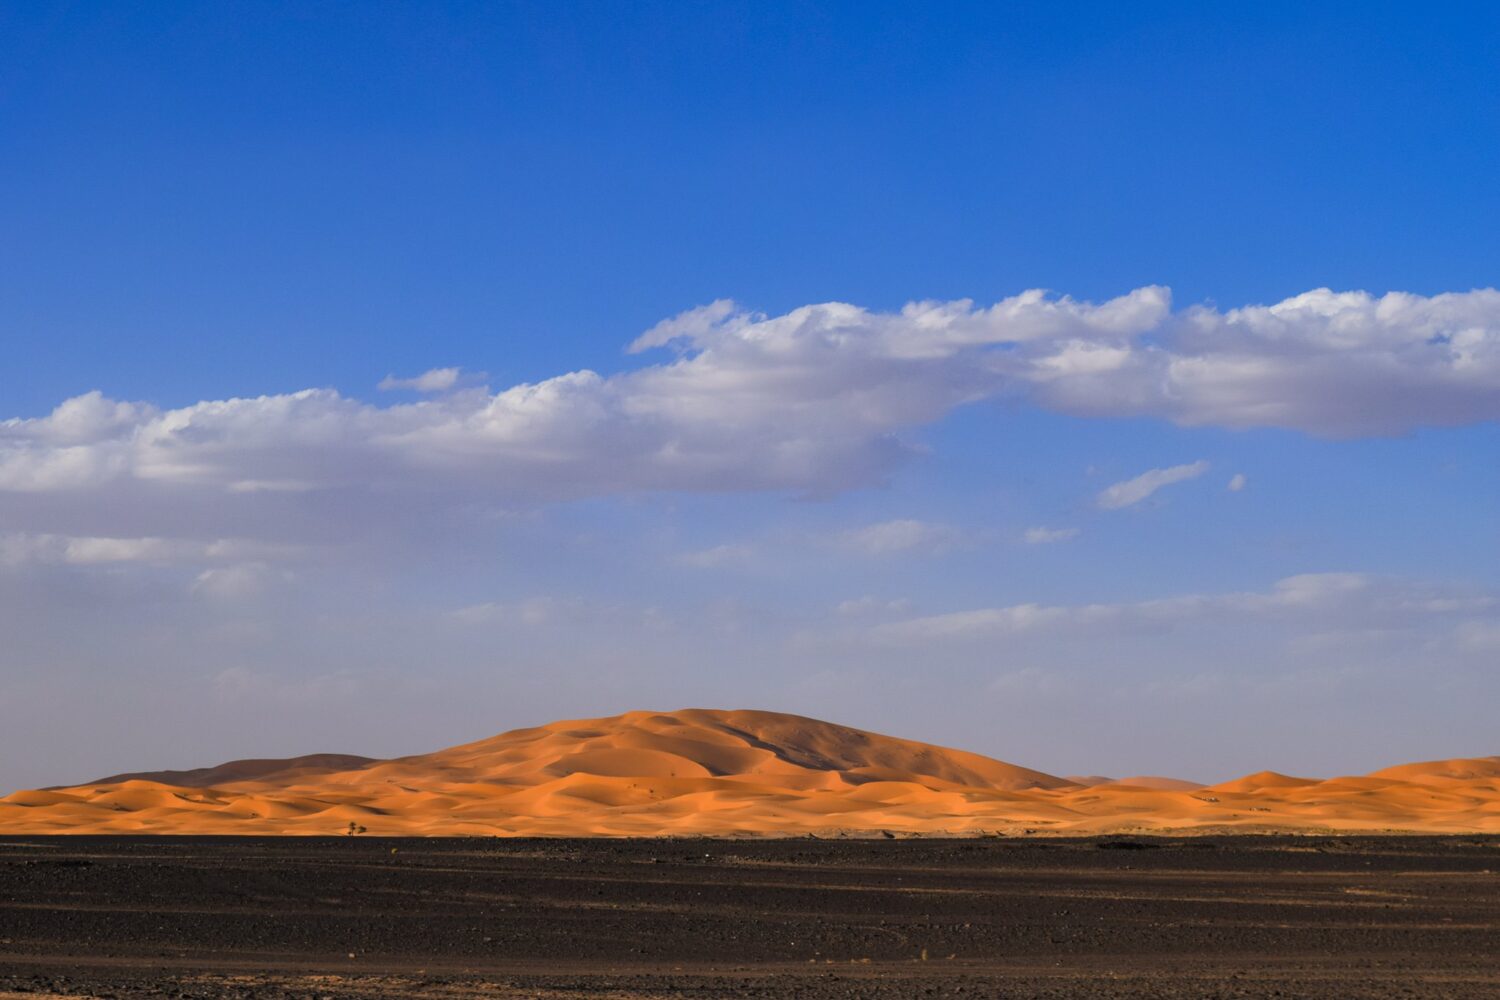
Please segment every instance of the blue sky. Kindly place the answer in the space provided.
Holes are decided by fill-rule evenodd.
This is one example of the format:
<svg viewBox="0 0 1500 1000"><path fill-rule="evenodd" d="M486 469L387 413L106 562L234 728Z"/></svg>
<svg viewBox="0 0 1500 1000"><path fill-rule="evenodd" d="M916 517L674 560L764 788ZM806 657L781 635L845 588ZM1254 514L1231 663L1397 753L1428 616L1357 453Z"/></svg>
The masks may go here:
<svg viewBox="0 0 1500 1000"><path fill-rule="evenodd" d="M1364 771L1403 758L1496 752L1482 706L1499 696L1500 307L1493 296L1500 218L1500 16L1491 5L879 5L12 5L0 10L0 627L0 699L38 709L0 736L0 786L57 782L114 770L313 750L407 753L560 716L697 704L784 709L963 746L1054 772ZM1118 507L1100 501L1110 487L1173 468L1176 481ZM679 337L631 354L642 333L685 312ZM904 320L907 302L974 302ZM452 367L420 388L376 386Z"/></svg>

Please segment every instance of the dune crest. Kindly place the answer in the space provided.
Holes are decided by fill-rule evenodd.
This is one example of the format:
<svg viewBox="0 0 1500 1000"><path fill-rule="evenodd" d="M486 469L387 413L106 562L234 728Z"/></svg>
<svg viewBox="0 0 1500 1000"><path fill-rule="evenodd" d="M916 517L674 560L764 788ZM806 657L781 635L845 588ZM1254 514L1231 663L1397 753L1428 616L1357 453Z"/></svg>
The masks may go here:
<svg viewBox="0 0 1500 1000"><path fill-rule="evenodd" d="M708 835L1098 834L1128 832L1500 832L1500 757L1449 760L1397 766L1364 776L1316 780L1263 772L1210 787L1169 777L1063 778L971 753L877 734L818 720L772 712L689 709L554 722L423 755L385 760L330 753L283 760L236 761L210 768L124 774L77 786L17 792L0 799L0 833L296 834L625 836Z"/></svg>

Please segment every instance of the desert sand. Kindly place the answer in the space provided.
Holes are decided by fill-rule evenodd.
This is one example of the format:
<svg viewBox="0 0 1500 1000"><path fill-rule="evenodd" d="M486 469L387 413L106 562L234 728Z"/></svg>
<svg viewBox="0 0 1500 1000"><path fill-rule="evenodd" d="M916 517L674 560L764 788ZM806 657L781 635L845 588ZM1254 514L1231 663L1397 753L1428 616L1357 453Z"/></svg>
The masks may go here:
<svg viewBox="0 0 1500 1000"><path fill-rule="evenodd" d="M1059 777L963 751L894 738L808 718L768 712L689 709L550 723L423 755L386 760L334 755L237 762L191 771L124 774L77 786L17 792L0 799L0 834L107 833L279 835L298 834L588 836L959 835L1276 832L1500 833L1500 756L1399 765L1365 775L1321 780L1262 772L1210 787L1172 778Z"/></svg>

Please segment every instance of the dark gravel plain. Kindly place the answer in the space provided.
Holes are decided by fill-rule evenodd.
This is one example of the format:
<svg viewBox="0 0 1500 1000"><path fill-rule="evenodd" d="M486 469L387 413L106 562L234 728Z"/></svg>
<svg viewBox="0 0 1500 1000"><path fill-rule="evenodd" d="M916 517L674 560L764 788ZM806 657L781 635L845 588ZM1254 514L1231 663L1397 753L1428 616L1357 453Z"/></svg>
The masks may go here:
<svg viewBox="0 0 1500 1000"><path fill-rule="evenodd" d="M725 998L1092 997L1500 998L1500 837L796 840L590 840L132 837L0 838L0 998L50 996L141 997Z"/></svg>

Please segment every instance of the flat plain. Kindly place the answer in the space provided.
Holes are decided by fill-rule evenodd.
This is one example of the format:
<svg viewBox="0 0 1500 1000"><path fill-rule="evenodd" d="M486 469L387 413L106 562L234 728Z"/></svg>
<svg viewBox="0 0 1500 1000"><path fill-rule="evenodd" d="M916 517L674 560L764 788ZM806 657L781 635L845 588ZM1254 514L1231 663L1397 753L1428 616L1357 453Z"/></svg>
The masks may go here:
<svg viewBox="0 0 1500 1000"><path fill-rule="evenodd" d="M1243 837L976 839L638 839L113 837L26 837L0 840L0 997L484 997L747 998L952 997L1500 997L1500 836L1446 837Z"/></svg>

